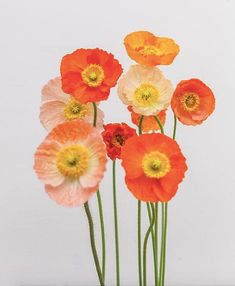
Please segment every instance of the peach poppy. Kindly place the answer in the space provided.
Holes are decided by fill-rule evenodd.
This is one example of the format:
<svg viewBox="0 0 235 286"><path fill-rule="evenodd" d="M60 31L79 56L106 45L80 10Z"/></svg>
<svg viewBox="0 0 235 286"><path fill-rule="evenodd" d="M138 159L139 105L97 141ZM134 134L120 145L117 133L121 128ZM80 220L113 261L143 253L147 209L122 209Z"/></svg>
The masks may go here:
<svg viewBox="0 0 235 286"><path fill-rule="evenodd" d="M161 71L156 67L146 67L139 65L131 66L127 73L123 75L119 82L118 87L118 95L124 104L132 106L134 112L144 115L152 115L161 111L165 109L169 106L173 92L173 87L170 81L164 77Z"/></svg>
<svg viewBox="0 0 235 286"><path fill-rule="evenodd" d="M160 130L160 129L159 125L154 117L154 115L157 115L162 125L163 126L164 126L166 118L166 110L163 110L153 115L147 116L144 117L142 124L142 130L143 132L154 131ZM139 126L140 114L136 113L133 111L131 106L128 106L128 109L131 113L131 119L134 125Z"/></svg>
<svg viewBox="0 0 235 286"><path fill-rule="evenodd" d="M124 123L111 123L104 126L104 130L102 133L103 138L105 145L106 143L107 152L108 156L113 160L120 158L122 148L125 144L128 139L129 138L133 136L137 135L135 130Z"/></svg>
<svg viewBox="0 0 235 286"><path fill-rule="evenodd" d="M192 79L188 80L184 80L179 83L176 88L173 94L171 105L173 111L178 120L182 123L186 125L196 125L200 124L207 119L210 114L214 111L215 105L215 98L213 93L209 87L199 79Z"/></svg>
<svg viewBox="0 0 235 286"><path fill-rule="evenodd" d="M61 65L62 87L64 92L72 95L76 99L80 102L84 103L91 102L98 102L102 100L106 100L108 98L111 88L115 86L122 72L122 67L112 54L106 52L100 49L96 48L97 49L79 49L70 54L65 55L62 59Z"/></svg>
<svg viewBox="0 0 235 286"><path fill-rule="evenodd" d="M107 160L106 155L106 150L101 136L97 129L88 123L78 120L73 120L75 121L66 122L55 127L48 135L40 146L36 149L34 168L39 179L43 181L45 185L45 189L51 199L55 200L58 204L70 207L78 206L85 203L97 190L100 182L103 177L105 169L105 165Z"/></svg>
<svg viewBox="0 0 235 286"><path fill-rule="evenodd" d="M153 34L149 32L145 31L138 31L129 34L124 38L124 44L128 54L133 60L142 65L149 66L163 65L167 65L171 64L179 52L179 46L172 39L164 37L157 37Z"/></svg>
<svg viewBox="0 0 235 286"><path fill-rule="evenodd" d="M167 202L176 194L179 183L183 180L187 167L185 160L185 158L181 152L180 148L176 141L165 135L158 133L154 134L145 134L138 136L131 137L122 148L121 159L126 174L125 179L128 188L138 200L153 202Z"/></svg>
<svg viewBox="0 0 235 286"><path fill-rule="evenodd" d="M42 104L40 110L40 120L43 125L47 130L51 130L56 126L64 122L79 119L92 124L94 116L94 111L93 104L89 103L83 104L78 101L69 95L64 93L61 87L61 80L58 76L57 78L51 80L43 87L42 92ZM104 113L97 107L97 121L96 128L103 129L103 123Z"/></svg>

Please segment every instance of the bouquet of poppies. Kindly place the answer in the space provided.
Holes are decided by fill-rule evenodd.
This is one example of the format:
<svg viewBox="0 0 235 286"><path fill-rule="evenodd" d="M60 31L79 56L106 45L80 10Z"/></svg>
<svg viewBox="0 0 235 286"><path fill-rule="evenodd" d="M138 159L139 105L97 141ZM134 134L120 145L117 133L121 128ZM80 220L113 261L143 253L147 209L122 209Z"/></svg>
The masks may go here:
<svg viewBox="0 0 235 286"><path fill-rule="evenodd" d="M49 133L36 150L34 168L38 177L45 185L45 190L51 199L64 206L69 207L84 206L88 221L91 247L95 265L100 285L105 285L105 268L106 264L105 249L105 228L101 193L99 189L99 185L104 175L106 168L107 156L112 160L113 192L114 234L116 260L116 285L121 285L119 266L120 261L119 252L118 217L116 182L116 160L120 160L125 172L125 183L128 190L132 193L137 206L136 218L138 246L138 268L139 286L147 286L147 246L150 239L152 245L155 286L165 286L167 219L168 202L174 197L185 175L187 169L186 160L176 140L176 131L177 121L189 126L199 125L213 112L215 105L215 98L210 88L200 80L195 78L183 80L174 88L170 80L166 78L157 66L162 65L170 65L179 52L179 47L174 40L164 37L158 37L148 31L138 31L127 35L124 40L124 44L129 57L136 62L124 75L121 64L112 54L98 48L90 49L81 48L63 57L61 61L60 76L49 81L42 89L42 102L40 112L40 121ZM114 123L104 124L104 113L99 107L100 102L109 98L111 88L117 86L117 95L127 107L133 123L137 128L133 128L124 123ZM98 257L94 232L93 219L89 206L89 200L95 193L97 197L102 239L102 257ZM170 105L174 115L174 120L171 137L164 134L164 127L166 116L166 111ZM146 207L146 214L149 219L149 225L143 234L142 227L142 211L143 203Z"/></svg>

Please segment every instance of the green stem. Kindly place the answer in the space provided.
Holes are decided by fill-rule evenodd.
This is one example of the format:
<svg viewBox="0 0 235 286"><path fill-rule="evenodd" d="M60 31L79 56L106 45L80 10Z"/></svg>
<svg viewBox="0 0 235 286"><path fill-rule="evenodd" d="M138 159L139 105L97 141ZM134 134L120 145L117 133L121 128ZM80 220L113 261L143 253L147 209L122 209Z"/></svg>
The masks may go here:
<svg viewBox="0 0 235 286"><path fill-rule="evenodd" d="M142 133L142 126L144 117L145 116L141 115L139 121L139 135L143 134Z"/></svg>
<svg viewBox="0 0 235 286"><path fill-rule="evenodd" d="M93 256L97 272L100 284L100 286L104 286L104 282L101 270L97 253L96 249L94 233L94 226L93 221L89 207L88 203L87 201L84 205L89 225L90 236L90 240Z"/></svg>
<svg viewBox="0 0 235 286"><path fill-rule="evenodd" d="M166 258L166 244L167 230L167 226L168 208L168 203L162 203L162 243L161 259L160 274L160 279L159 286L164 286L165 280L165 276ZM174 120L173 136L174 141L176 137L177 119L176 116L174 114Z"/></svg>
<svg viewBox="0 0 235 286"><path fill-rule="evenodd" d="M173 139L175 139L176 135L177 121L177 119L175 115L174 116L174 124L173 135Z"/></svg>
<svg viewBox="0 0 235 286"><path fill-rule="evenodd" d="M167 208L168 204L166 202L165 204L165 208L164 213L165 217L164 222L164 249L163 256L164 254L163 259L163 268L162 273L163 271L162 276L162 286L164 286L165 278L165 273L166 257L166 242L167 226Z"/></svg>
<svg viewBox="0 0 235 286"><path fill-rule="evenodd" d="M113 170L112 168L113 174L113 199L114 213L114 217L115 235L115 240L116 258L116 285L119 286L120 286L120 278L119 261L119 248L118 231L118 223L117 208L116 191L116 162L117 161L113 160Z"/></svg>
<svg viewBox="0 0 235 286"><path fill-rule="evenodd" d="M154 117L158 124L162 134L164 134L164 129L162 125L160 120L157 115L154 115Z"/></svg>
<svg viewBox="0 0 235 286"><path fill-rule="evenodd" d="M141 247L141 202L139 199L138 204L138 263L139 281L139 286L142 286L142 264ZM141 115L139 121L139 135L143 134L142 133L142 125L144 117L145 116Z"/></svg>
<svg viewBox="0 0 235 286"><path fill-rule="evenodd" d="M164 203L162 203L162 222L161 239L161 245L160 262L159 279L159 286L163 286L162 281L163 283L163 271L164 255L164 232L165 216L164 207Z"/></svg>
<svg viewBox="0 0 235 286"><path fill-rule="evenodd" d="M99 214L101 229L102 248L102 273L104 281L105 281L105 273L106 255L105 237L105 231L103 215L102 201L101 198L100 192L98 189L97 194L97 198L98 204Z"/></svg>
<svg viewBox="0 0 235 286"><path fill-rule="evenodd" d="M154 272L155 282L155 286L157 286L158 276L157 264L156 247L156 240L155 236L154 229L151 230L152 246L153 250L154 266ZM149 223L151 223L152 219L150 203L146 202L148 214L149 219ZM156 212L155 215L156 217ZM153 214L154 216L154 213Z"/></svg>
<svg viewBox="0 0 235 286"><path fill-rule="evenodd" d="M103 215L102 201L99 189L97 192L97 198L99 211L99 215L101 228L102 249L102 271L103 279L105 282L105 269L106 257L105 234L104 222ZM95 102L93 102L94 117L93 118L93 126L96 127L97 119L97 106Z"/></svg>
<svg viewBox="0 0 235 286"><path fill-rule="evenodd" d="M152 212L153 214L151 223L146 233L144 241L143 250L143 286L147 286L147 267L146 263L147 253L147 245L149 236L154 226L155 220L155 215L154 208L153 204L151 204Z"/></svg>
<svg viewBox="0 0 235 286"><path fill-rule="evenodd" d="M93 125L95 128L97 121L97 106L95 102L93 102L94 117L93 118Z"/></svg>
<svg viewBox="0 0 235 286"><path fill-rule="evenodd" d="M142 265L141 248L141 202L139 199L138 204L138 262L139 278L139 286L142 286Z"/></svg>
<svg viewBox="0 0 235 286"><path fill-rule="evenodd" d="M158 286L158 203L155 203L155 255L156 259L155 266L155 280L156 278L155 282L156 286Z"/></svg>

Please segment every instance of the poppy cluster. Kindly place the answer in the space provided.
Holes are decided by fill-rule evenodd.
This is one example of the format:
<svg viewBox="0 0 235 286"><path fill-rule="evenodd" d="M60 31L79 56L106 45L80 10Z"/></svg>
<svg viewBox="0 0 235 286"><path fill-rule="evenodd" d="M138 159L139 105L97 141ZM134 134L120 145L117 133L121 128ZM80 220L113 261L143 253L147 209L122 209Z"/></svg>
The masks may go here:
<svg viewBox="0 0 235 286"><path fill-rule="evenodd" d="M136 149L136 157L132 152L126 151L130 143L125 146L126 141L131 137L136 136L136 131L125 123L111 123L104 125L104 112L97 106L101 100L107 100L111 88L115 86L123 70L119 62L112 54L100 49L79 49L63 57L60 66L61 76L49 81L42 89L42 103L40 113L40 120L44 127L50 132L42 145L40 145L35 155L35 170L39 178L43 180L46 185L47 192L58 202L69 206L83 203L86 200L75 197L85 193L78 190L86 190L87 186L81 183L80 179L87 175L91 181L89 187L97 187L102 177L100 173L95 176L100 179L95 182L89 172L99 170L91 167L94 160L96 146L92 145L92 152L88 151L90 160L82 175L80 169L83 163L83 155L76 151L70 151L78 148L85 148L83 141L72 142L84 129L92 131L87 136L93 138L98 143L106 145L106 149L99 150L104 158L106 154L113 160L121 158L126 174L126 182L129 190L139 199L154 201L165 201L170 199L176 191L179 183L183 178L186 167L181 166L172 168L172 163L168 162L169 168L166 174L167 178L178 167L177 174L181 174L181 178L177 180L167 180L168 184L162 184L168 186L173 184L171 196L162 195L164 188L160 183L163 179L156 176L150 176L143 172L142 177L149 181L152 186L145 187L139 192L140 185L134 176L133 164L138 168L146 169L146 159L137 160L141 154L147 156L146 142L156 135L144 137L140 136L130 141L133 145L130 151ZM143 117L142 132L158 132L165 123L167 107L171 106L175 116L182 123L186 125L195 125L200 124L213 112L215 104L215 98L210 88L199 79L182 80L174 89L171 81L164 76L158 66L171 64L179 52L179 47L171 38L158 37L148 31L139 31L127 35L124 40L127 53L137 64L131 66L127 73L122 76L118 83L118 95L122 102L128 106L133 124L139 126L140 118ZM72 177L62 170L58 164L61 152L64 154L63 161L67 166L67 171L70 167L77 175ZM164 160L157 156L149 166L152 171L158 173L160 166L165 166ZM57 132L65 140L62 144L74 146L71 150L63 151L63 145L58 143L51 134ZM158 135L157 143L162 142L163 146L171 144L165 134ZM105 170L105 160L101 160L99 164L100 170ZM151 190L154 194L151 199L143 194ZM160 152L156 145L151 152ZM63 185L66 178L69 187ZM57 193L65 200L57 199ZM95 119L95 126L90 128ZM60 180L55 180L56 176L60 177Z"/></svg>
<svg viewBox="0 0 235 286"><path fill-rule="evenodd" d="M194 78L180 81L175 88L171 82L164 74L158 66L172 64L180 51L179 45L172 39L164 37L159 37L147 31L137 31L127 35L124 40L124 45L129 56L135 63L123 74L123 68L117 59L110 53L99 48L89 49L80 48L62 57L59 76L48 81L42 89L40 116L40 121L49 133L36 150L34 168L38 177L45 185L45 190L51 199L64 206L73 207L86 204L93 194L97 192L106 168L107 156L114 162L120 160L125 173L125 181L127 188L137 200L149 203L168 202L174 197L180 184L184 178L187 168L186 160L175 138L176 123L178 119L182 124L195 126L205 121L213 113L215 106L215 98L212 91L202 80ZM127 106L133 126L131 127L125 123L104 123L104 113L101 108L100 102L108 99L112 88L117 85L117 97ZM164 128L170 106L175 119L173 139L165 135ZM104 275L100 275L100 284L103 285ZM99 268L96 264L98 275Z"/></svg>

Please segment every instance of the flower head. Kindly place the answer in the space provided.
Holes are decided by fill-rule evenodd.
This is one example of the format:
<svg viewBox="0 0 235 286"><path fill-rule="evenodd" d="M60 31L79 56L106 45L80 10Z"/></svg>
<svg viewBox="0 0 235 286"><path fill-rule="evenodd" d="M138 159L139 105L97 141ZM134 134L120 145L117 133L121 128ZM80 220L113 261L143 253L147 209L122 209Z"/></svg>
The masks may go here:
<svg viewBox="0 0 235 286"><path fill-rule="evenodd" d="M74 98L69 95L64 93L61 88L61 80L59 77L49 81L42 89L42 103L40 111L40 118L41 122L46 129L49 130L53 129L56 126L64 122L79 119L92 124L94 116L94 111L92 103L83 104L78 101ZM104 115L102 111L97 107L97 128L101 129L103 125L103 121Z"/></svg>
<svg viewBox="0 0 235 286"><path fill-rule="evenodd" d="M158 201L165 202L169 201L176 193L178 188L179 183L183 180L185 172L187 168L184 157L177 143L172 139L165 135L159 133L157 134L145 134L133 137L128 140L122 150L121 157L123 166L126 174L125 179L128 188L136 198L143 201L158 202Z"/></svg>
<svg viewBox="0 0 235 286"><path fill-rule="evenodd" d="M158 113L149 116L145 116L142 123L142 130L143 132L154 131L160 130L160 129L159 125L154 117L154 116L158 116L159 119L162 125L163 126L164 126L166 118L166 110L163 110ZM139 126L139 122L140 118L141 115L134 112L131 106L128 106L128 109L131 113L131 119L134 125Z"/></svg>
<svg viewBox="0 0 235 286"><path fill-rule="evenodd" d="M123 103L132 106L134 112L144 115L152 115L161 111L165 109L169 106L171 98L173 92L173 88L171 82L164 77L160 70L156 67L144 67L140 65L131 66L127 73L123 76L119 82L118 89L118 94Z"/></svg>
<svg viewBox="0 0 235 286"><path fill-rule="evenodd" d="M113 160L117 159L118 157L120 160L121 152L121 151L127 140L129 138L136 135L136 131L135 130L124 123L112 123L104 126L104 130L102 133L103 139L106 145L108 156Z"/></svg>
<svg viewBox="0 0 235 286"><path fill-rule="evenodd" d="M106 161L106 150L101 136L98 131L88 123L78 120L66 122L56 127L51 131L43 142L38 148L35 154L35 161L34 168L39 179L43 181L45 185L45 189L49 196L59 204L70 207L81 205L87 201L93 193L97 191L99 183L103 177Z"/></svg>
<svg viewBox="0 0 235 286"><path fill-rule="evenodd" d="M106 52L100 49L96 48L97 49L79 49L70 54L65 55L62 60L61 65L62 87L63 91L67 93L72 95L74 98L83 103L92 102L96 102L107 99L109 95L111 87L115 86L122 72L122 67L112 54Z"/></svg>
<svg viewBox="0 0 235 286"><path fill-rule="evenodd" d="M206 85L199 79L192 79L188 80L184 80L179 83L176 88L173 94L171 105L173 111L176 117L178 118L180 122L186 125L196 125L200 124L207 119L210 114L214 111L215 105L215 99L213 93L210 88Z"/></svg>
<svg viewBox="0 0 235 286"><path fill-rule="evenodd" d="M128 55L139 64L147 66L163 65L167 65L171 64L179 52L179 46L172 39L163 37L157 37L153 34L149 32L145 31L138 31L129 34L125 37L124 42Z"/></svg>

